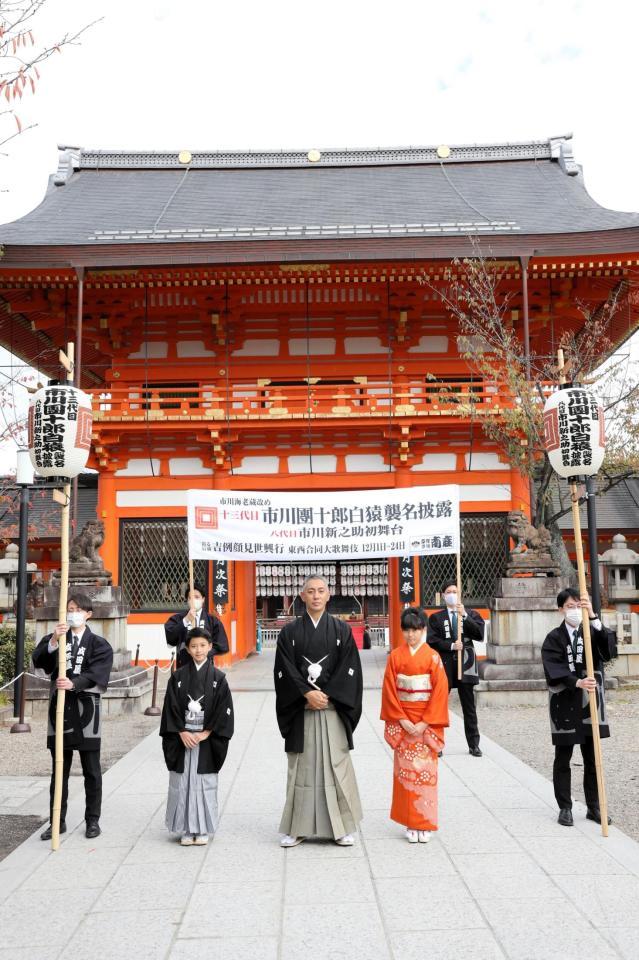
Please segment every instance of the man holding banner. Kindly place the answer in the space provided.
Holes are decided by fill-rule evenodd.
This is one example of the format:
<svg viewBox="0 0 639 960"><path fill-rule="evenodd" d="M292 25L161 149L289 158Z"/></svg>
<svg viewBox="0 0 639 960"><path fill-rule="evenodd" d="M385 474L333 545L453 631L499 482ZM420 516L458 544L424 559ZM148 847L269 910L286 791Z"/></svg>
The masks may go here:
<svg viewBox="0 0 639 960"><path fill-rule="evenodd" d="M322 576L307 577L300 594L306 608L304 615L282 629L278 638L274 669L277 720L288 757L288 774L286 800L280 826L282 847L294 847L309 836L333 839L338 845L351 847L362 812L356 780L349 752L353 747L353 733L361 716L363 687L361 664L350 626L325 612L330 596L327 582Z"/></svg>
<svg viewBox="0 0 639 960"><path fill-rule="evenodd" d="M435 612L429 617L427 633L427 643L440 654L448 679L449 689L457 688L464 721L464 728L470 755L481 758L482 753L479 746L480 738L475 702L474 687L479 681L474 641L482 641L484 636L484 622L480 614L458 602L457 582L452 582L443 586L443 593L446 606L444 610ZM462 663L461 677L458 677L457 664L457 653L461 643ZM458 617L461 621L461 631L458 628ZM461 639L457 638L460 631Z"/></svg>

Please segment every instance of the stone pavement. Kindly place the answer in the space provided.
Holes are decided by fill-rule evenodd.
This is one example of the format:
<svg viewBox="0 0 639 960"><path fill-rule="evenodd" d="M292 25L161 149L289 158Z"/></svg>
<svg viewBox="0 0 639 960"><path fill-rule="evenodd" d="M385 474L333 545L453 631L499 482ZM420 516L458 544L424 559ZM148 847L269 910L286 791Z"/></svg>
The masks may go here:
<svg viewBox="0 0 639 960"><path fill-rule="evenodd" d="M70 830L56 855L34 835L0 864L0 958L39 960L131 957L137 960L295 960L299 958L377 960L465 960L606 960L639 955L639 846L612 827L606 840L577 804L575 829L558 827L551 784L485 737L482 760L468 756L460 721L454 716L441 768L440 832L430 845L409 845L388 817L392 763L379 720L379 679L386 659L382 650L364 651L366 674L365 713L356 734L355 764L365 812L360 838L353 849L326 842L308 842L286 852L279 847L276 830L283 802L286 762L275 723L270 651L234 668L228 675L235 693L237 730L220 781L221 823L214 841L204 848L183 848L168 839L163 823L167 779L157 734L150 735L106 773L102 838L87 842L83 833L81 796L71 802L68 818Z"/></svg>

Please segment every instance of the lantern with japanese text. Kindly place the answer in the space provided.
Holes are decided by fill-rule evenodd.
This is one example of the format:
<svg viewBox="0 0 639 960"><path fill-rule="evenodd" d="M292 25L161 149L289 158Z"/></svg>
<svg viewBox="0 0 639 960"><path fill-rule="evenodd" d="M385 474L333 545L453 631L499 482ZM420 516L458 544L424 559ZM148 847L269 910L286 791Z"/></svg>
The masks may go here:
<svg viewBox="0 0 639 960"><path fill-rule="evenodd" d="M544 405L544 437L545 447L552 467L562 478L595 475L603 463L605 448L604 412L602 402L591 392L580 386L571 386L559 390L550 396Z"/></svg>
<svg viewBox="0 0 639 960"><path fill-rule="evenodd" d="M28 443L31 460L37 476L71 479L80 474L86 464L90 450L92 430L91 397L83 391L69 384L51 383L40 389L31 397L28 416Z"/></svg>

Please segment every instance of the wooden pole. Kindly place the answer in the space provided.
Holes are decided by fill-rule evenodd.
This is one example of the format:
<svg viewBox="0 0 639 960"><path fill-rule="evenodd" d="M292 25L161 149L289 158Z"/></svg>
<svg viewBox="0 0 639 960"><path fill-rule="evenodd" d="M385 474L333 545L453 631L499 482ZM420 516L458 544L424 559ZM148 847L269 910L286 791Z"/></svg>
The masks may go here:
<svg viewBox="0 0 639 960"><path fill-rule="evenodd" d="M607 803L597 701L597 690L588 691L592 733L601 823L601 832L604 837L608 837L608 820ZM575 549L577 562L579 591L581 600L586 602L588 598L579 507L579 496L576 480L570 480ZM588 610L586 606L582 606L582 625L587 677L594 678L594 667ZM565 384L563 349L558 351L560 382ZM605 681L602 675L602 688Z"/></svg>
<svg viewBox="0 0 639 960"><path fill-rule="evenodd" d="M189 590L191 594L194 589L194 567L193 560L189 558ZM193 598L190 598L191 603Z"/></svg>
<svg viewBox="0 0 639 960"><path fill-rule="evenodd" d="M59 848L60 838L60 821L63 775L63 754L65 690L57 689L55 729L54 794L51 821L52 830L51 839L51 848L54 852ZM60 551L61 555L60 578L60 591L58 613L58 623L66 622L68 594L69 564L69 536L71 485L67 482L62 489L61 534ZM66 636L58 641L58 678L66 677L67 662L66 655ZM67 371L67 381L73 382L74 344L67 345L67 357L69 364Z"/></svg>
<svg viewBox="0 0 639 960"><path fill-rule="evenodd" d="M461 575L461 542L456 557L457 598L458 605L462 602L461 595L462 580ZM462 657L463 649L457 649L457 677L458 681L462 681L463 668ZM461 642L463 626L462 618L457 610L457 634L456 638L457 642Z"/></svg>

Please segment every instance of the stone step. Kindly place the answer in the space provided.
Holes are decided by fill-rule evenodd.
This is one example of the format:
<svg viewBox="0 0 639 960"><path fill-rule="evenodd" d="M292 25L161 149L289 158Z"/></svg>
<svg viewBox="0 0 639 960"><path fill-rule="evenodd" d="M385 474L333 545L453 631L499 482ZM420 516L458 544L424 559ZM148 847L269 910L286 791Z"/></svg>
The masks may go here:
<svg viewBox="0 0 639 960"><path fill-rule="evenodd" d="M480 661L479 666L479 674L482 679L488 681L496 680L515 681L524 680L529 681L540 681L545 685L544 673L542 664L533 662L505 663L499 664L488 661Z"/></svg>

